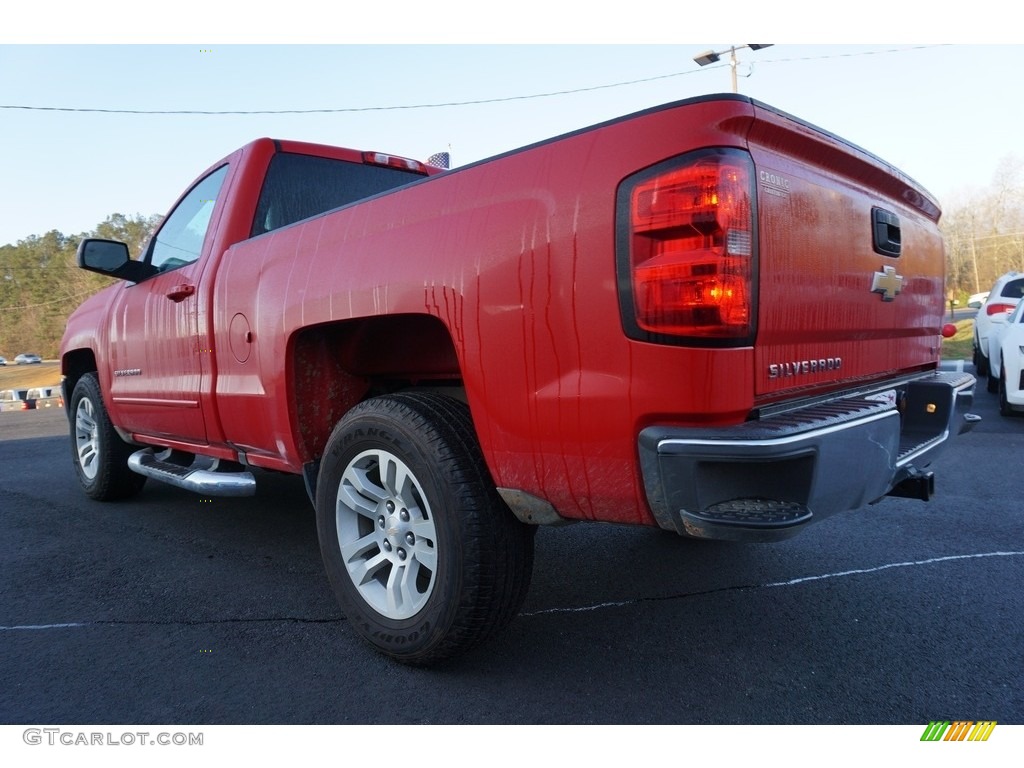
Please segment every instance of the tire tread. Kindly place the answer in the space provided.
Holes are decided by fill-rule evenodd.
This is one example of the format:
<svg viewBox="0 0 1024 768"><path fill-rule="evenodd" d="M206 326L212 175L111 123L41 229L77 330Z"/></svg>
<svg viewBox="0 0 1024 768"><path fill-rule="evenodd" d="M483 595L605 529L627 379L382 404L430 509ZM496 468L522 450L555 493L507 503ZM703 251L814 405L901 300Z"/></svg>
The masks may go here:
<svg viewBox="0 0 1024 768"><path fill-rule="evenodd" d="M381 416L415 431L430 448L440 476L445 477L452 497L458 500L460 544L466 564L459 591L459 601L451 622L433 642L420 649L404 652L384 647L367 638L379 650L406 664L424 666L461 654L490 639L508 625L519 611L528 591L532 569L534 528L517 521L498 494L482 456L468 407L460 401L436 393L402 392L365 401L351 410L334 429L329 445L350 428L353 420L369 416Z"/></svg>
<svg viewBox="0 0 1024 768"><path fill-rule="evenodd" d="M114 501L126 499L137 495L146 481L146 477L129 470L128 459L135 448L121 439L111 421L103 400L97 373L91 372L83 375L78 381L73 392L69 410L72 459L77 476L87 496L97 501ZM81 471L76 450L76 415L78 403L87 396L92 402L99 431L100 450L108 454L100 457L97 476L90 481Z"/></svg>

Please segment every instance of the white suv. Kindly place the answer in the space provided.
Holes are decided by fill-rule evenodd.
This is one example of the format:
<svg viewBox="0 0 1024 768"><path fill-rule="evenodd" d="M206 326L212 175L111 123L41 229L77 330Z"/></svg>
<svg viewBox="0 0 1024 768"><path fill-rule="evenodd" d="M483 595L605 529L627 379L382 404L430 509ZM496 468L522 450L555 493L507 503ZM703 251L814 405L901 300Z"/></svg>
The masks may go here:
<svg viewBox="0 0 1024 768"><path fill-rule="evenodd" d="M1024 302L1019 302L1016 308L1009 316L1005 325L994 329L990 346L994 351L990 358L989 381L996 380L1001 414L1008 417L1024 410Z"/></svg>
<svg viewBox="0 0 1024 768"><path fill-rule="evenodd" d="M1005 324L1008 316L1024 295L1024 273L1013 271L998 278L990 292L988 298L978 311L974 321L973 360L978 377L987 376L990 371L989 361L992 353L990 347L993 340L992 328L994 324ZM990 392L993 385L990 380ZM997 379L994 386L998 386Z"/></svg>

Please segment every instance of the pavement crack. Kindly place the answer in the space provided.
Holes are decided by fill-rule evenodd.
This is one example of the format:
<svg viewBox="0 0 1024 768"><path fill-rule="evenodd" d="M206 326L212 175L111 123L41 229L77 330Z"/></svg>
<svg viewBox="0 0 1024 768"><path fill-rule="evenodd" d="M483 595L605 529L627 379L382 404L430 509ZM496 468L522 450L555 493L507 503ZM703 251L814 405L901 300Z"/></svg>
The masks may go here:
<svg viewBox="0 0 1024 768"><path fill-rule="evenodd" d="M585 606L549 608L520 614L521 617L533 617L552 614L579 613L611 608L625 607L644 603L682 600L724 593L793 586L815 581L875 573L891 569L931 565L939 563L997 557L1017 557L1024 556L1024 551L997 551L993 552L942 556L913 561L894 562L871 567L799 577L788 580L758 584L732 585L713 589L659 596L638 597L626 600L603 602Z"/></svg>

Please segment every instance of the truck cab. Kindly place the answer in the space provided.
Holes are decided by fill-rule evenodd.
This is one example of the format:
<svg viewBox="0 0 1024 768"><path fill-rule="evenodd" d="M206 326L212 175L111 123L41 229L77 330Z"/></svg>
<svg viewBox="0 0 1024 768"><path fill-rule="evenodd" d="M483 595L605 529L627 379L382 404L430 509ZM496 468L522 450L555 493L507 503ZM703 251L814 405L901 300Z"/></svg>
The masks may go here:
<svg viewBox="0 0 1024 768"><path fill-rule="evenodd" d="M180 196L138 259L132 260L122 243L88 240L79 253L80 267L125 280L85 303L78 314L104 315L97 328L83 323L81 336L68 338L64 359L66 404L81 373L95 370L119 432L133 442L171 447L181 452L212 454L227 461L238 458L237 436L227 437L223 420L231 420L229 397L217 400L217 380L227 366L246 362L254 340L247 316L241 312L224 317L226 309L215 307L215 291L226 295L242 287L232 283L231 268L224 255L234 243L258 237L294 223L439 173L441 169L391 155L264 138L254 141L211 166ZM96 365L95 346L103 346L104 365ZM265 395L266 386L250 381L248 386ZM259 442L272 448L275 440L269 436ZM223 281L212 279L222 269ZM252 412L234 421L252 419Z"/></svg>

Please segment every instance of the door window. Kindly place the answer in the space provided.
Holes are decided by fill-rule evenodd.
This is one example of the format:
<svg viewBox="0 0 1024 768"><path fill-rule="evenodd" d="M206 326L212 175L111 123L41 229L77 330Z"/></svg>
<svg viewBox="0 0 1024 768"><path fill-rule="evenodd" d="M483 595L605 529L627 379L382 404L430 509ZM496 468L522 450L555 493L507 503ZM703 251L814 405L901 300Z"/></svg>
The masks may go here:
<svg viewBox="0 0 1024 768"><path fill-rule="evenodd" d="M213 172L193 187L167 218L156 235L150 250L150 263L162 273L198 261L218 195L228 169L226 165Z"/></svg>

